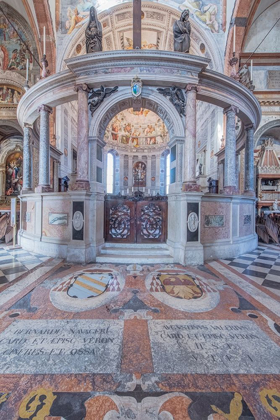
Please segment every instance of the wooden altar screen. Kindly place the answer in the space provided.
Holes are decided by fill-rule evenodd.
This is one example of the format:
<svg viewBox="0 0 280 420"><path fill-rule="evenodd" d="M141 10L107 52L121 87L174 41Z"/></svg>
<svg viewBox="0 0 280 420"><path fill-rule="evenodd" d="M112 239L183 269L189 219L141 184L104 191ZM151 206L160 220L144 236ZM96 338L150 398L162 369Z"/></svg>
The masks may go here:
<svg viewBox="0 0 280 420"><path fill-rule="evenodd" d="M131 197L111 196L105 196L105 242L131 243L165 243L167 236L167 220L168 204L166 196L144 197L140 196Z"/></svg>

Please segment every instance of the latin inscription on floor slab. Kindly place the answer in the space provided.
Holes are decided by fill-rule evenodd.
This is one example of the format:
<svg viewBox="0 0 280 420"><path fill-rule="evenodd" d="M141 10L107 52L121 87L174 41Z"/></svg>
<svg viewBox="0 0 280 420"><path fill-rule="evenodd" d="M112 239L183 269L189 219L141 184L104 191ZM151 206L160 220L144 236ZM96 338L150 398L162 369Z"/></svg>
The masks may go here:
<svg viewBox="0 0 280 420"><path fill-rule="evenodd" d="M187 321L179 320L177 321L149 321L149 328L152 350L154 369L155 373L183 373L206 374L244 374L248 373L265 374L280 374L280 349L253 321L243 321L199 320Z"/></svg>
<svg viewBox="0 0 280 420"><path fill-rule="evenodd" d="M123 321L115 320L26 320L13 322L0 336L0 373L19 374L42 374L47 373L51 374L78 373L115 373L120 371L123 331Z"/></svg>

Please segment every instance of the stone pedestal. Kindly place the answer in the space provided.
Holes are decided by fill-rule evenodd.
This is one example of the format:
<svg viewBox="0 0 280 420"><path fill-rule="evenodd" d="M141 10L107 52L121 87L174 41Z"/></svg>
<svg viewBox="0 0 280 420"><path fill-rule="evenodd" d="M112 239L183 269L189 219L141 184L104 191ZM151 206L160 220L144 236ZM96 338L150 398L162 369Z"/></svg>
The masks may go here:
<svg viewBox="0 0 280 420"><path fill-rule="evenodd" d="M90 190L89 177L89 141L88 137L89 133L89 122L88 99L88 87L86 84L82 84L75 87L75 89L78 93L78 114L77 137L77 176L75 184L71 184L70 187L71 190Z"/></svg>
<svg viewBox="0 0 280 420"><path fill-rule="evenodd" d="M187 94L186 113L185 143L184 160L184 179L182 187L182 191L189 192L200 191L200 187L196 182L196 96L198 88L196 85L187 85L186 90Z"/></svg>
<svg viewBox="0 0 280 420"><path fill-rule="evenodd" d="M236 113L239 111L237 107L231 106L223 110L226 115L226 137L225 154L224 177L224 194L232 195L237 193L236 170L236 144L235 121Z"/></svg>
<svg viewBox="0 0 280 420"><path fill-rule="evenodd" d="M39 157L39 185L35 188L36 192L48 192L53 190L50 187L50 141L49 136L50 138L49 127L49 117L52 112L52 108L45 105L41 105L38 110L40 114L40 134Z"/></svg>
<svg viewBox="0 0 280 420"><path fill-rule="evenodd" d="M248 196L255 196L254 183L254 129L253 124L245 127L247 132L247 136L245 146L245 189L244 194Z"/></svg>
<svg viewBox="0 0 280 420"><path fill-rule="evenodd" d="M174 261L183 265L198 265L203 264L204 258L204 252L200 240L200 207L202 194L197 192L193 193L182 193L178 194L174 193L169 194L168 205L168 235L167 244L174 259Z"/></svg>

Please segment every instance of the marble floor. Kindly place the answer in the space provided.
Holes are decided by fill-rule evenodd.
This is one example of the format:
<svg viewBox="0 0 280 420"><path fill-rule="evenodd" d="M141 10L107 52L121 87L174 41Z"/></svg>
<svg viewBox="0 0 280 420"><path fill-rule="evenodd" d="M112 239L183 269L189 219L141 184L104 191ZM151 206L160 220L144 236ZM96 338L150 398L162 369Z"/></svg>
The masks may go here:
<svg viewBox="0 0 280 420"><path fill-rule="evenodd" d="M276 247L260 245L256 251L233 260L214 261L198 267L184 267L177 264L133 265L95 264L83 266L65 265L60 261L47 261L39 274L31 272L14 284L9 285L0 295L0 420L115 420L119 419L152 420L267 420L280 418L280 297L277 293L279 280L277 276L280 253Z"/></svg>
<svg viewBox="0 0 280 420"><path fill-rule="evenodd" d="M1 290L1 286L14 280L17 279L44 262L49 259L49 257L25 251L19 248L14 248L6 246L0 246L0 292Z"/></svg>

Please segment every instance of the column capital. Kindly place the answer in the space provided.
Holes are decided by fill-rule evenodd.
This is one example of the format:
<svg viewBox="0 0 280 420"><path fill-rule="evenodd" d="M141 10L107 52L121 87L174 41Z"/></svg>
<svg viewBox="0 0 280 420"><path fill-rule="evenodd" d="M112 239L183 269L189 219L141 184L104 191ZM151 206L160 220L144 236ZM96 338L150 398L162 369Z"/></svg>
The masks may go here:
<svg viewBox="0 0 280 420"><path fill-rule="evenodd" d="M235 114L239 113L239 108L235 106L232 105L228 107L223 110L223 113L226 114L229 112L234 112Z"/></svg>
<svg viewBox="0 0 280 420"><path fill-rule="evenodd" d="M253 123L245 125L245 130L247 130L247 131L251 129L255 130L254 129L255 127Z"/></svg>
<svg viewBox="0 0 280 420"><path fill-rule="evenodd" d="M42 105L38 107L38 112L44 111L49 113L50 114L54 113L53 112L53 109L47 105L42 104Z"/></svg>
<svg viewBox="0 0 280 420"><path fill-rule="evenodd" d="M90 90L87 84L83 83L84 84L79 84L74 86L74 91L76 92L83 91L88 93Z"/></svg>
<svg viewBox="0 0 280 420"><path fill-rule="evenodd" d="M196 93L200 91L201 89L198 85L194 84L187 84L185 89L187 93L188 92L191 91L195 91Z"/></svg>
<svg viewBox="0 0 280 420"><path fill-rule="evenodd" d="M24 124L24 128L34 129L33 128L33 124L25 123Z"/></svg>

